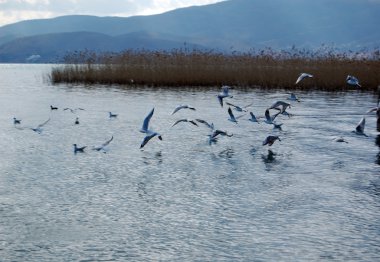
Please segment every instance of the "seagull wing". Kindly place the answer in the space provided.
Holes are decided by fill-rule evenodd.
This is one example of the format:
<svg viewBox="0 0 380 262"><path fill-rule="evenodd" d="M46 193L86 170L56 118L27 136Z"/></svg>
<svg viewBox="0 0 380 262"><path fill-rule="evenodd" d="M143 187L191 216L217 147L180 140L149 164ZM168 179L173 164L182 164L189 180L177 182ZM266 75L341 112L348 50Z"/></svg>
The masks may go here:
<svg viewBox="0 0 380 262"><path fill-rule="evenodd" d="M213 130L214 128L213 124L209 124L207 121L200 119L196 119L194 120L205 125L209 128Z"/></svg>
<svg viewBox="0 0 380 262"><path fill-rule="evenodd" d="M182 122L188 122L188 120L186 119L179 119L181 120L177 120L172 126L173 127L179 123Z"/></svg>
<svg viewBox="0 0 380 262"><path fill-rule="evenodd" d="M177 112L182 109L187 108L187 106L182 105L177 107L176 107L172 113L172 115L176 113Z"/></svg>
<svg viewBox="0 0 380 262"><path fill-rule="evenodd" d="M46 124L50 121L50 118L48 119L44 122L43 123L38 125L37 128L40 128Z"/></svg>
<svg viewBox="0 0 380 262"><path fill-rule="evenodd" d="M150 120L153 115L154 111L154 107L146 117L144 120L143 125L141 131L143 132L147 132L148 130Z"/></svg>
<svg viewBox="0 0 380 262"><path fill-rule="evenodd" d="M356 128L356 132L360 133L364 133L365 123L365 118L363 117L358 124Z"/></svg>
<svg viewBox="0 0 380 262"><path fill-rule="evenodd" d="M153 137L157 135L157 133L153 132L155 133L153 133L149 135L145 136L140 146L140 149L144 147Z"/></svg>
<svg viewBox="0 0 380 262"><path fill-rule="evenodd" d="M222 108L223 106L223 96L219 95L218 96L218 100L221 106Z"/></svg>
<svg viewBox="0 0 380 262"><path fill-rule="evenodd" d="M237 121L234 115L233 114L233 113L230 107L228 109L228 113L230 117L230 120L234 122L238 122Z"/></svg>

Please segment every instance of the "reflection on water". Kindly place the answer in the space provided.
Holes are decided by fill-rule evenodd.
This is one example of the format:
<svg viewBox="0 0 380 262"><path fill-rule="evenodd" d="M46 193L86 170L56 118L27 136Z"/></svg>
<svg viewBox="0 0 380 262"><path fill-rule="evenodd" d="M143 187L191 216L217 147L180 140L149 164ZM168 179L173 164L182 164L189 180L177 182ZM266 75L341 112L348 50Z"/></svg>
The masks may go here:
<svg viewBox="0 0 380 262"><path fill-rule="evenodd" d="M198 90L108 87L94 85L69 87L64 85L53 86L41 80L51 66L0 65L0 141L3 151L0 167L0 261L147 261L151 260L174 261L276 261L317 261L321 259L376 261L379 253L379 206L380 136L376 130L376 116L368 115L366 123L367 137L354 135L352 131L366 110L376 104L376 97L369 93L352 91L346 93L298 92L302 102L293 105L289 112L293 117L279 116L279 122L283 123L282 140L269 148L261 145L267 135L277 135L279 131L264 123L254 124L243 116L236 125L228 121L227 108L221 108L216 98L219 88ZM262 119L266 108L275 101L285 99L288 95L285 91L251 90L234 89L232 102L239 105L254 104L249 110ZM170 126L181 118L204 119L234 136L220 138L217 143L208 144L209 128L183 125ZM160 131L165 137L164 141L152 140L140 151L143 137L139 131L144 117L154 106L155 112L151 120L152 129ZM115 138L107 147L107 155L91 150L74 156L73 143L90 148L111 137ZM32 126L50 118L41 134L13 127L13 116L22 119L22 126ZM74 115L66 111L49 109L50 104L60 107L80 108L80 125L74 125ZM198 109L193 112L185 111L170 115L177 104L190 104ZM349 143L334 143L335 137L344 137ZM109 111L118 113L118 119L110 120L108 116Z"/></svg>

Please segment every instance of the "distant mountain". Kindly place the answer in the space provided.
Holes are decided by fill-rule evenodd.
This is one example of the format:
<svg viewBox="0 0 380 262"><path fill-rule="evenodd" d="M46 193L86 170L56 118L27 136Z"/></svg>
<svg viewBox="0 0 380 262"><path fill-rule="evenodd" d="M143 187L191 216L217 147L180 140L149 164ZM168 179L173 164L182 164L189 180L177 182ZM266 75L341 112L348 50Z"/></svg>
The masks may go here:
<svg viewBox="0 0 380 262"><path fill-rule="evenodd" d="M157 15L128 17L63 16L51 19L44 19L24 21L0 27L0 62L16 61L22 62L32 55L40 55L41 60L47 61L56 59L68 50L76 50L89 49L103 51L116 51L128 48L168 49L182 47L184 42L196 46L225 51L235 50L240 51L268 47L284 49L294 46L301 48L313 48L318 47L322 44L333 45L337 48L357 50L365 48L380 47L380 14L380 0L320 0L316 1L304 0L230 0L211 5L183 8Z"/></svg>

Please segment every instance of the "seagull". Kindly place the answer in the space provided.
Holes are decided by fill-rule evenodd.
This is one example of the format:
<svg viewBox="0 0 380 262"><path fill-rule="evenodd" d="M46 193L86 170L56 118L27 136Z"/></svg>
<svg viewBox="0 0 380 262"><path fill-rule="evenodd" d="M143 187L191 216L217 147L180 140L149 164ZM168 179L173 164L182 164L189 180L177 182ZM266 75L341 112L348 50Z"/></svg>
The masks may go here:
<svg viewBox="0 0 380 262"><path fill-rule="evenodd" d="M145 133L146 133L146 136L144 138L142 143L141 144L140 149L144 147L148 142L150 140L154 137L157 136L159 140L162 140L162 136L160 134L149 129L149 124L150 120L153 115L154 111L154 108L153 108L144 119L142 129L141 127L140 132Z"/></svg>
<svg viewBox="0 0 380 262"><path fill-rule="evenodd" d="M228 120L237 124L238 123L237 120L239 118L243 116L243 115L236 117L234 115L230 107L228 109L229 118Z"/></svg>
<svg viewBox="0 0 380 262"><path fill-rule="evenodd" d="M349 75L348 75L346 79L347 84L353 86L361 87L361 84L360 86L359 81L356 77Z"/></svg>
<svg viewBox="0 0 380 262"><path fill-rule="evenodd" d="M275 123L274 120L281 112L278 113L272 116L270 116L269 109L266 109L265 114L265 118L267 118L263 121L268 124L273 124L274 128L274 129L278 129L282 130L281 125L282 127L282 123L278 124Z"/></svg>
<svg viewBox="0 0 380 262"><path fill-rule="evenodd" d="M183 119L181 119L177 121L171 126L173 127L179 123L182 122L187 122L192 124L196 126L198 126L198 124L193 120Z"/></svg>
<svg viewBox="0 0 380 262"><path fill-rule="evenodd" d="M297 79L295 83L296 86L300 81L301 81L306 78L312 78L313 76L313 75L306 73L301 73L299 77Z"/></svg>
<svg viewBox="0 0 380 262"><path fill-rule="evenodd" d="M359 135L361 135L368 136L364 133L365 123L365 117L361 117L363 118L361 119L356 127L355 131L352 131Z"/></svg>
<svg viewBox="0 0 380 262"><path fill-rule="evenodd" d="M109 112L109 118L115 118L119 115L117 114L115 114L111 112Z"/></svg>
<svg viewBox="0 0 380 262"><path fill-rule="evenodd" d="M212 130L214 130L214 125L213 123L209 124L207 121L200 119L195 119L195 121L196 121L203 124L207 127Z"/></svg>
<svg viewBox="0 0 380 262"><path fill-rule="evenodd" d="M213 130L211 134L209 136L209 145L213 144L212 143L217 141L217 137L218 135L230 137L234 136L232 134L228 134L226 131L218 130Z"/></svg>
<svg viewBox="0 0 380 262"><path fill-rule="evenodd" d="M288 98L288 100L300 102L299 98L293 93L292 92Z"/></svg>
<svg viewBox="0 0 380 262"><path fill-rule="evenodd" d="M21 124L21 120L18 119L17 120L15 116L13 119L13 123L16 124Z"/></svg>
<svg viewBox="0 0 380 262"><path fill-rule="evenodd" d="M189 109L194 111L197 110L193 107L188 106L190 105L179 105L181 106L176 107L173 112L172 115L179 111L179 110L184 109Z"/></svg>
<svg viewBox="0 0 380 262"><path fill-rule="evenodd" d="M272 104L272 106L267 109L275 109L280 110L280 113L282 113L289 107L290 109L291 105L290 104L282 101L276 101L276 102ZM279 108L282 107L281 109Z"/></svg>
<svg viewBox="0 0 380 262"><path fill-rule="evenodd" d="M340 137L332 139L336 142L340 142L343 143L341 142L348 143L343 137Z"/></svg>
<svg viewBox="0 0 380 262"><path fill-rule="evenodd" d="M105 147L113 140L113 135L111 138L99 146L91 148L94 150L99 151L103 150L104 153L106 153Z"/></svg>
<svg viewBox="0 0 380 262"><path fill-rule="evenodd" d="M77 144L73 144L74 148L74 152L75 154L79 152L80 153L84 153L84 149L88 146L78 147Z"/></svg>
<svg viewBox="0 0 380 262"><path fill-rule="evenodd" d="M162 136L156 132L151 132L145 136L140 146L140 149L144 147L153 137L158 136L159 139L162 140Z"/></svg>
<svg viewBox="0 0 380 262"><path fill-rule="evenodd" d="M259 122L255 115L251 112L250 111L251 119L250 117L249 121L254 122L260 123Z"/></svg>
<svg viewBox="0 0 380 262"><path fill-rule="evenodd" d="M79 123L79 118L77 116L76 119L74 123L76 125L80 124Z"/></svg>
<svg viewBox="0 0 380 262"><path fill-rule="evenodd" d="M281 141L279 137L277 136L268 136L263 142L263 146L265 145L272 146L275 141L277 140Z"/></svg>
<svg viewBox="0 0 380 262"><path fill-rule="evenodd" d="M239 112L246 112L248 111L243 109L251 106L252 106L253 103L250 104L242 107L238 106L228 102L225 103L228 105L234 107L235 110Z"/></svg>
<svg viewBox="0 0 380 262"><path fill-rule="evenodd" d="M40 134L42 131L42 127L50 121L50 118L48 119L44 122L41 124L40 124L35 128L30 128L31 130Z"/></svg>
<svg viewBox="0 0 380 262"><path fill-rule="evenodd" d="M221 93L219 93L217 97L218 97L218 100L221 106L222 108L223 106L223 99L227 97L231 98L234 96L229 95L229 91L230 87L228 86L222 86L222 90Z"/></svg>
<svg viewBox="0 0 380 262"><path fill-rule="evenodd" d="M81 110L85 110L82 108L73 108L75 109L69 108L65 108L63 109L64 111L68 110L72 113L76 113L76 111Z"/></svg>
<svg viewBox="0 0 380 262"><path fill-rule="evenodd" d="M58 110L58 107L57 107L50 105L50 109L53 110Z"/></svg>

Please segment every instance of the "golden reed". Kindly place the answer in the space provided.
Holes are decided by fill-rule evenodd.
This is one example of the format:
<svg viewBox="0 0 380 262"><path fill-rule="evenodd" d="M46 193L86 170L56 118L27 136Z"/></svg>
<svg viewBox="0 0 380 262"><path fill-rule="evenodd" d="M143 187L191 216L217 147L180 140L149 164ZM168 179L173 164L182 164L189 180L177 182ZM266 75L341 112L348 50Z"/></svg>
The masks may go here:
<svg viewBox="0 0 380 262"><path fill-rule="evenodd" d="M248 87L299 89L340 90L348 89L346 82L347 75L355 75L359 80L364 90L376 90L380 82L380 50L375 50L367 54L353 52L339 53L318 50L313 52L305 50L299 50L294 48L289 51L281 51L277 52L269 48L264 50L243 53L233 52L229 54L211 51L177 49L170 51L129 50L118 53L98 53L90 51L73 52L66 55L64 59L65 64L53 68L50 77L53 83L113 84L170 87L193 87L229 85L233 86ZM312 74L315 78L307 79L295 87L296 79L302 71Z"/></svg>

